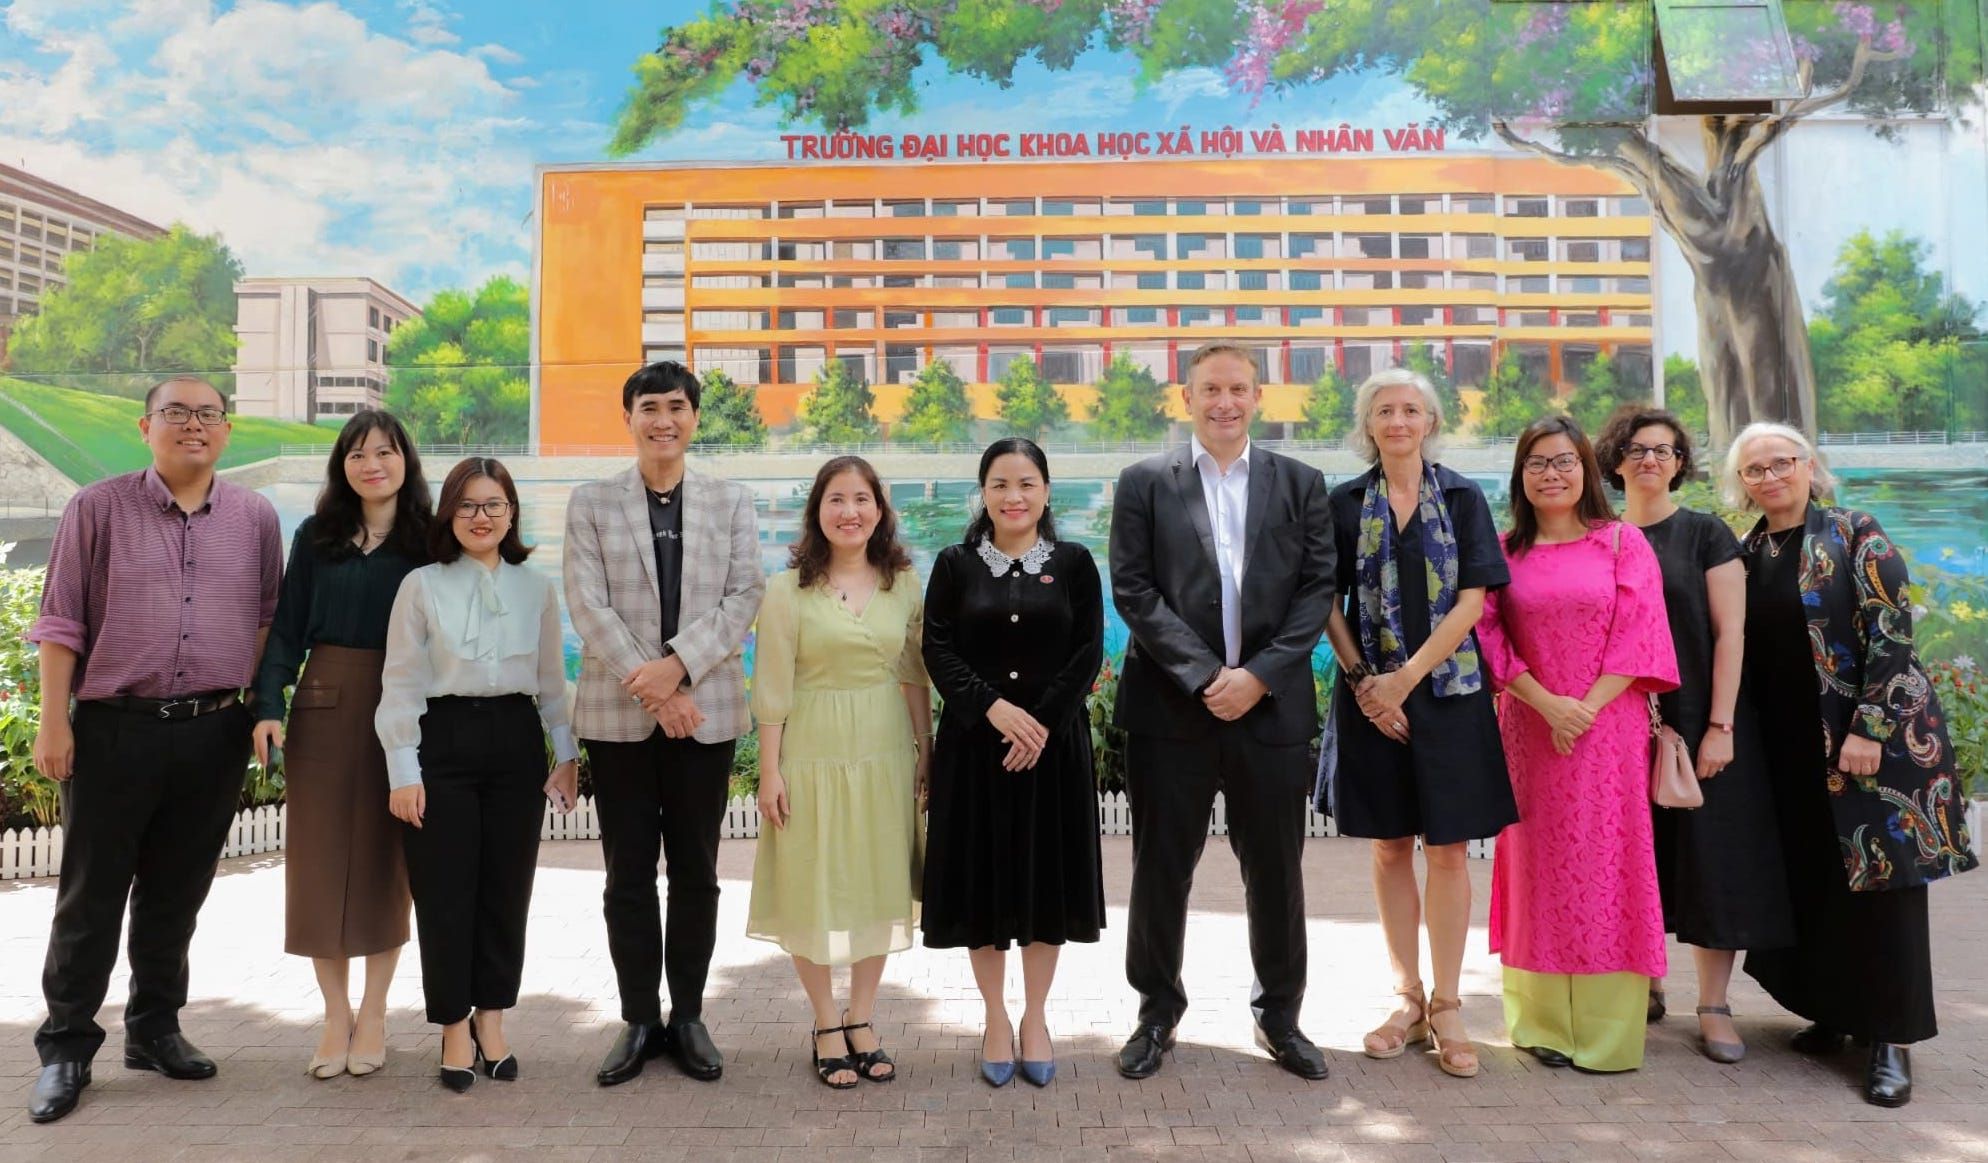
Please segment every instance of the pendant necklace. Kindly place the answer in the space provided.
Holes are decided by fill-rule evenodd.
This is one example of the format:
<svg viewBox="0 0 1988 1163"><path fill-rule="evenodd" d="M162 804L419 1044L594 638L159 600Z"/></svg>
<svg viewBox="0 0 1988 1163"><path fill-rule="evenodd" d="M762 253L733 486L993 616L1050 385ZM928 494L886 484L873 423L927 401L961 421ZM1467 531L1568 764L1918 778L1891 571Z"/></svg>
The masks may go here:
<svg viewBox="0 0 1988 1163"><path fill-rule="evenodd" d="M1765 537L1770 557L1778 558L1786 545L1793 539L1792 535L1802 527L1796 526L1777 534L1770 532Z"/></svg>

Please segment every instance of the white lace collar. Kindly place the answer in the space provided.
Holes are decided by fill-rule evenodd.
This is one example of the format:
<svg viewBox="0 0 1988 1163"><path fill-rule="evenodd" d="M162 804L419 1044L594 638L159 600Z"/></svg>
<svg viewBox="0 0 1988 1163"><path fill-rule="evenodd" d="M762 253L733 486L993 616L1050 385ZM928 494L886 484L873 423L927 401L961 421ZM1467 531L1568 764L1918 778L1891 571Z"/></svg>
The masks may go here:
<svg viewBox="0 0 1988 1163"><path fill-rule="evenodd" d="M1004 576L1019 561L1025 573L1032 575L1039 574L1052 555L1055 546L1051 541L1041 538L1019 558L1012 558L995 547L990 537L983 537L977 548L977 552L994 577Z"/></svg>

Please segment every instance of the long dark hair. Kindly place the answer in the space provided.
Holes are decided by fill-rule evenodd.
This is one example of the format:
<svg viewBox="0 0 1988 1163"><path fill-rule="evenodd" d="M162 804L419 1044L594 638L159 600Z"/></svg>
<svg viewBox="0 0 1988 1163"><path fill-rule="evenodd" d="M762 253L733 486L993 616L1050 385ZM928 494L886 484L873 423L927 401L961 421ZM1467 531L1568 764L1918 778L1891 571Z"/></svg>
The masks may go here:
<svg viewBox="0 0 1988 1163"><path fill-rule="evenodd" d="M328 560L337 561L361 552L355 541L363 527L363 503L345 473L345 459L375 431L383 432L404 461L404 479L396 497L396 509L392 530L383 544L416 562L429 561L428 537L433 515L431 495L415 444L399 420L386 410L366 409L355 414L344 424L328 456L325 482L317 499L312 530L312 545Z"/></svg>
<svg viewBox="0 0 1988 1163"><path fill-rule="evenodd" d="M813 483L805 506L799 538L790 548L789 566L797 572L799 586L804 590L821 582L826 575L831 547L820 526L820 510L828 483L841 473L853 471L862 476L876 500L880 516L866 548L867 561L879 571L881 588L889 590L898 574L912 565L909 555L897 539L895 513L873 467L862 457L850 455L832 458L821 467Z"/></svg>
<svg viewBox="0 0 1988 1163"><path fill-rule="evenodd" d="M453 530L453 516L470 483L479 478L488 478L500 486L510 506L510 524L498 547L499 556L505 563L522 564L534 549L522 542L520 531L522 517L517 489L511 476L499 460L485 457L471 457L460 461L450 472L443 483L437 515L430 529L429 547L432 558L436 563L449 564L461 558L464 551Z"/></svg>
<svg viewBox="0 0 1988 1163"><path fill-rule="evenodd" d="M1565 415L1553 415L1533 422L1518 436L1509 485L1510 506L1514 525L1505 538L1506 551L1514 557L1528 552L1536 542L1539 530L1536 511L1525 494L1523 464L1535 444L1552 435L1564 435L1573 444L1580 461L1583 479L1575 510L1576 517L1592 530L1615 518L1615 513L1602 488L1601 476L1592 445L1576 421Z"/></svg>
<svg viewBox="0 0 1988 1163"><path fill-rule="evenodd" d="M1045 504L1036 526L1038 537L1045 542L1056 541L1054 522L1048 504L1048 491L1051 479L1045 453L1035 442L1025 437L1013 436L997 440L984 451L980 459L977 480L983 491L993 462L1003 455L1018 454L1024 456L1033 463L1041 475L1045 493ZM993 523L983 499L964 533L963 544L973 546L992 536Z"/></svg>

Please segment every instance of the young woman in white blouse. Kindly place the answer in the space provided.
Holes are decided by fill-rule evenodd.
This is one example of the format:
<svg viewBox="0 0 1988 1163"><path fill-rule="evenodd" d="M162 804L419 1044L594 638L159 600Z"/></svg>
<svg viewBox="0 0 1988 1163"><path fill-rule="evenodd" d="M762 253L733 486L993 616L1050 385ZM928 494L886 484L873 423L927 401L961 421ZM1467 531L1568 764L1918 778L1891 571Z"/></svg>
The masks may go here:
<svg viewBox="0 0 1988 1163"><path fill-rule="evenodd" d="M430 545L434 562L407 575L392 609L376 729L387 757L391 812L405 823L405 853L415 906L428 1020L443 1027L440 1080L457 1093L473 1084L478 1066L492 1079L514 1081L519 1069L503 1033L503 1015L517 1000L544 797L564 813L576 798L578 748L571 729L557 600L551 581L522 564L530 552L517 533L518 497L512 478L496 459L470 457L453 468L443 485ZM546 778L542 730L551 737L554 765Z"/></svg>

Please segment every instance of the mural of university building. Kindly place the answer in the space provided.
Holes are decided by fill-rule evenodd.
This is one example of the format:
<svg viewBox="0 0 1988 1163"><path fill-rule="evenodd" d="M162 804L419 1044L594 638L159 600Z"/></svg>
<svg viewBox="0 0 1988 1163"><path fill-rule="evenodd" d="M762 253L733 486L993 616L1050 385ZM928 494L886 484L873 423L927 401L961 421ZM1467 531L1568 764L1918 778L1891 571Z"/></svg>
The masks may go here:
<svg viewBox="0 0 1988 1163"><path fill-rule="evenodd" d="M1164 382L1179 381L1182 357L1208 337L1229 338L1255 351L1267 385L1262 417L1271 426L1299 421L1307 387L1330 366L1351 382L1403 361L1406 348L1426 343L1460 387L1481 385L1506 348L1546 386L1574 384L1597 355L1609 354L1630 381L1652 382L1651 218L1643 200L1614 175L1517 154L1430 157L927 164L543 167L535 271L535 443L546 449L613 444L620 381L638 362L674 358L753 387L768 425L789 426L823 364L838 359L875 388L877 419L895 422L919 368L943 361L966 383L975 418L994 418L996 385L1014 360L1029 358L1062 390L1075 416L1088 415L1103 367L1122 354Z"/></svg>
<svg viewBox="0 0 1988 1163"><path fill-rule="evenodd" d="M90 250L106 233L144 241L165 236L165 229L23 169L0 164L0 358L4 358L7 341L17 320L36 314L43 296L65 284L63 265L69 253Z"/></svg>
<svg viewBox="0 0 1988 1163"><path fill-rule="evenodd" d="M235 409L239 414L305 422L324 420L335 425L360 409L381 407L388 380L387 345L394 328L420 313L415 305L372 279L363 277L291 278L256 277L236 282L238 353L233 369L236 377Z"/></svg>

